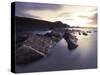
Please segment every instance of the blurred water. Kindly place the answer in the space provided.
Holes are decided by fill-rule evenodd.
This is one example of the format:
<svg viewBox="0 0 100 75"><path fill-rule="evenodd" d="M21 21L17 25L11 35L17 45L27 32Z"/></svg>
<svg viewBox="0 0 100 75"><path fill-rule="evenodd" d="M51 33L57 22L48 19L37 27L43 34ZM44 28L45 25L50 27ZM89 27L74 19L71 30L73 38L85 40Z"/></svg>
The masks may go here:
<svg viewBox="0 0 100 75"><path fill-rule="evenodd" d="M17 64L16 68L16 72L30 72L45 71L60 70L65 70L80 69L92 68L96 68L97 66L97 34L96 30L98 29L84 29L86 31L88 30L92 32L87 35L89 36L79 35L77 32L76 35L78 39L78 45L79 45L76 49L72 50L73 51L68 50L66 41L63 39L57 44L56 45L54 48L49 49L48 53L49 52L48 56L43 58L40 60L35 62L35 63L33 62L27 65L22 66L18 66ZM83 30L83 29L79 29L82 30Z"/></svg>

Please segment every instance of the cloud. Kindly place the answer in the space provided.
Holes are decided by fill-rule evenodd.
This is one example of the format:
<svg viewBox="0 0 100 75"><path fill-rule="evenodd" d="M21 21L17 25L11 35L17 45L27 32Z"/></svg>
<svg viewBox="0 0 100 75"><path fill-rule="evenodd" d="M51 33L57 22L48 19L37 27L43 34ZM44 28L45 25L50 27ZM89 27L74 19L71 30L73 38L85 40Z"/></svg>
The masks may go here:
<svg viewBox="0 0 100 75"><path fill-rule="evenodd" d="M45 3L47 4L39 3L32 3L26 2L28 3L24 2L16 2L16 8L23 9L27 9L40 10L56 10L60 8L61 8L62 5L54 4L49 4Z"/></svg>
<svg viewBox="0 0 100 75"><path fill-rule="evenodd" d="M88 19L88 16L77 16L79 17Z"/></svg>
<svg viewBox="0 0 100 75"><path fill-rule="evenodd" d="M35 3L21 2L16 2L15 7L15 12L16 10L15 14L16 16L27 17L31 17L32 18L33 17L34 19L34 12L32 16L32 14L28 14L25 12L30 11L35 11L33 12L38 11L39 12L44 11L54 11L59 10L62 6L63 5L53 4L47 4L39 3ZM42 16L39 15L38 17L40 18ZM37 16L36 14L35 17ZM45 13L46 13L47 12L45 12ZM43 14L42 13L42 15L43 15Z"/></svg>
<svg viewBox="0 0 100 75"><path fill-rule="evenodd" d="M41 19L41 17L36 15L33 15L25 13L23 13L27 11L24 10L22 11L16 11L15 14L16 16L23 17L33 18L37 19Z"/></svg>
<svg viewBox="0 0 100 75"><path fill-rule="evenodd" d="M87 24L96 25L97 25L97 13L96 13L92 16L88 18L92 21Z"/></svg>
<svg viewBox="0 0 100 75"><path fill-rule="evenodd" d="M55 17L66 17L64 16L69 17L72 15L72 14L68 12L64 12L60 14Z"/></svg>

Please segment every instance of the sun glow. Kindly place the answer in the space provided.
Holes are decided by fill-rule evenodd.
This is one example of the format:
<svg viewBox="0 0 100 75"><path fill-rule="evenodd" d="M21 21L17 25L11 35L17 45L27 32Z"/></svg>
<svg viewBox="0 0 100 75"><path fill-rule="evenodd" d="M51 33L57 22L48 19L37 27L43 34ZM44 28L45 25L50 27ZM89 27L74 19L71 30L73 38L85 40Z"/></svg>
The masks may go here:
<svg viewBox="0 0 100 75"><path fill-rule="evenodd" d="M68 18L64 17L60 17L58 18L53 18L53 21L55 21L59 20L64 23L66 24L70 24L68 25L72 26L85 27L87 27L89 22L91 22L91 20L85 18L77 17L66 17Z"/></svg>
<svg viewBox="0 0 100 75"><path fill-rule="evenodd" d="M76 26L83 27L87 26L87 23L91 21L92 20L90 20L83 18L77 17L71 20L66 21L67 23L73 26Z"/></svg>

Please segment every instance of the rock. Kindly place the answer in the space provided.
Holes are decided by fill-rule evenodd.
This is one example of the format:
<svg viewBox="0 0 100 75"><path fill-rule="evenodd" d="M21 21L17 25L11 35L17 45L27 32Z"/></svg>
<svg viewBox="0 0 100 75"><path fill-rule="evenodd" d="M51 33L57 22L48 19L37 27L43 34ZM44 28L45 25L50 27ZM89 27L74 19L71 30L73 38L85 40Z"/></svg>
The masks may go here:
<svg viewBox="0 0 100 75"><path fill-rule="evenodd" d="M17 36L16 41L16 48L19 48L24 41L28 38L28 35L26 34L19 34L21 35Z"/></svg>
<svg viewBox="0 0 100 75"><path fill-rule="evenodd" d="M78 47L77 42L78 38L77 40L76 36L74 36L72 32L74 32L69 30L68 31L66 30L63 36L58 32L52 30L51 32L44 34L28 34L27 38L26 38L22 41L19 40L18 43L15 44L19 44L21 41L20 47L19 45L16 49L16 64L23 64L30 63L31 61L35 62L37 60L41 59L42 57L46 57L48 54L48 49L51 49L49 48L54 47L64 36L64 38L68 44L68 49L72 50L73 49L77 48ZM26 37L24 34L22 36Z"/></svg>
<svg viewBox="0 0 100 75"><path fill-rule="evenodd" d="M16 49L16 63L26 63L27 61L27 63L33 60L34 62L37 58L38 59L41 57L47 56L46 55L48 51L49 46L50 47L51 42L50 38L48 38L41 36L34 35L30 35L29 38L26 39L19 48Z"/></svg>
<svg viewBox="0 0 100 75"><path fill-rule="evenodd" d="M60 41L62 37L59 32L52 31L51 33L48 33L44 35L48 37L51 38L51 40L56 42Z"/></svg>
<svg viewBox="0 0 100 75"><path fill-rule="evenodd" d="M76 36L74 36L70 30L66 30L68 31L65 31L64 36L63 36L66 41L68 44L68 49L72 50L73 49L77 48L78 47L77 42L78 38L77 40Z"/></svg>
<svg viewBox="0 0 100 75"><path fill-rule="evenodd" d="M98 31L93 31L96 32Z"/></svg>
<svg viewBox="0 0 100 75"><path fill-rule="evenodd" d="M87 33L91 33L91 31L87 31Z"/></svg>
<svg viewBox="0 0 100 75"><path fill-rule="evenodd" d="M54 46L57 42L61 40L62 37L61 37L59 33L53 31L50 33L48 33L44 35L37 34L37 35L32 34L23 42L21 46L16 49L16 63L19 64L29 63L29 62L38 60L43 57L47 56L48 52L48 49Z"/></svg>
<svg viewBox="0 0 100 75"><path fill-rule="evenodd" d="M87 36L88 34L85 32L83 32L83 35Z"/></svg>
<svg viewBox="0 0 100 75"><path fill-rule="evenodd" d="M80 36L81 34L81 32L77 32L79 33Z"/></svg>
<svg viewBox="0 0 100 75"><path fill-rule="evenodd" d="M69 42L68 45L68 49L72 50L73 49L77 48L79 46L77 44L73 42Z"/></svg>
<svg viewBox="0 0 100 75"><path fill-rule="evenodd" d="M21 47L16 50L16 64L26 64L32 61L34 61L38 60L43 57L43 56L38 53L34 50L32 50L32 49L27 47L26 45L22 45Z"/></svg>

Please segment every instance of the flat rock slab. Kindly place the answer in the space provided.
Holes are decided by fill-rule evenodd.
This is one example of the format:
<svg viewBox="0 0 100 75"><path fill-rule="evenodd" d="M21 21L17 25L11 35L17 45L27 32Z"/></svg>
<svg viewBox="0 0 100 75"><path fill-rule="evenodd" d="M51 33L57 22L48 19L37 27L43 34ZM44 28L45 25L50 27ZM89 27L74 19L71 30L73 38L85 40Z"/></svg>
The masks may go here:
<svg viewBox="0 0 100 75"><path fill-rule="evenodd" d="M31 61L35 61L41 58L42 57L47 56L48 52L48 49L54 46L57 42L61 40L61 37L59 37L53 34L52 36L42 35L37 35L31 34L22 44L19 48L16 49L16 63L20 64L23 63L21 64L26 63L27 63Z"/></svg>

